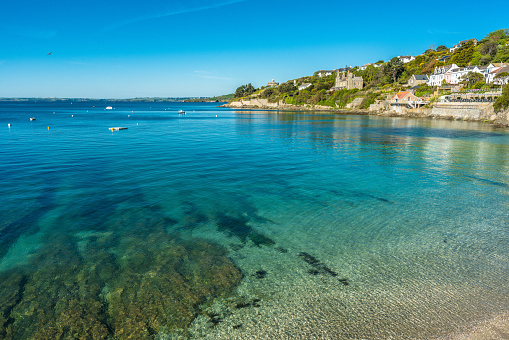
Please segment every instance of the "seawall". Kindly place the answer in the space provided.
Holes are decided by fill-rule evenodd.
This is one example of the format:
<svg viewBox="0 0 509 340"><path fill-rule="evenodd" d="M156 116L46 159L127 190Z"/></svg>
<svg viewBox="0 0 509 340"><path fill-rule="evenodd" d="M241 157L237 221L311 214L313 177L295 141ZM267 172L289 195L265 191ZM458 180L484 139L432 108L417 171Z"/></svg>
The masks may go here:
<svg viewBox="0 0 509 340"><path fill-rule="evenodd" d="M371 105L369 110L357 109L342 109L316 105L296 105L286 104L281 101L272 103L265 99L252 98L248 100L241 100L222 105L222 107L226 107L240 109L254 109L292 111L324 111L342 114L352 114L375 115L401 117L424 118L432 118L452 120L483 121L495 124L509 127L509 109L502 112L494 112L493 103L435 103L432 108L399 109L398 112L392 110L388 102L380 101Z"/></svg>

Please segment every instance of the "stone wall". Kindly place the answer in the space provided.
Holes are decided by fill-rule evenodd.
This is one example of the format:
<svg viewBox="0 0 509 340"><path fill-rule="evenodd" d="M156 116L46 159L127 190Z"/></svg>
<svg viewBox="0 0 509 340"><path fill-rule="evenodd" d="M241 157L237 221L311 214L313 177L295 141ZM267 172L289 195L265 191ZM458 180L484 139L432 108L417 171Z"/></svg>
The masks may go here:
<svg viewBox="0 0 509 340"><path fill-rule="evenodd" d="M386 101L376 100L375 103L370 105L368 109L369 112L372 113L382 113L388 111L390 108L389 104Z"/></svg>
<svg viewBox="0 0 509 340"><path fill-rule="evenodd" d="M234 101L232 102L227 106L232 107L240 108L243 107L248 107L269 108L278 108L286 105L288 104L285 104L281 101L273 103L270 102L266 99L249 98L251 99L249 100L245 100L241 99L240 101Z"/></svg>
<svg viewBox="0 0 509 340"><path fill-rule="evenodd" d="M451 118L455 119L472 120L493 120L494 112L492 103L436 103L433 108L431 114L436 117Z"/></svg>

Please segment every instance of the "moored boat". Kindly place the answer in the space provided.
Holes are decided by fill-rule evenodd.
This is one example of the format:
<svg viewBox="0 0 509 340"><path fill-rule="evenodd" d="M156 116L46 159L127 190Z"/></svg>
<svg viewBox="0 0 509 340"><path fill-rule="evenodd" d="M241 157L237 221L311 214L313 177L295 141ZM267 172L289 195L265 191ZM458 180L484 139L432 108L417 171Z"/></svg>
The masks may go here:
<svg viewBox="0 0 509 340"><path fill-rule="evenodd" d="M178 113L181 114L186 114L186 112L182 110L179 110Z"/></svg>

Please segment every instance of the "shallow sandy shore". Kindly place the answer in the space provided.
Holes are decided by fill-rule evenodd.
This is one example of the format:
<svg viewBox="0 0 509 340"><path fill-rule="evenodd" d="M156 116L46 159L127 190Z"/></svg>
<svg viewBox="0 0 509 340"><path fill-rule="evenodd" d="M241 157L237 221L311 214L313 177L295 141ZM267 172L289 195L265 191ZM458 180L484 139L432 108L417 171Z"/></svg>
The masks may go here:
<svg viewBox="0 0 509 340"><path fill-rule="evenodd" d="M450 336L437 339L438 340L454 339L457 340L488 340L509 339L509 313L503 314L487 320L477 325L473 326L471 330L467 330L463 332L452 334Z"/></svg>

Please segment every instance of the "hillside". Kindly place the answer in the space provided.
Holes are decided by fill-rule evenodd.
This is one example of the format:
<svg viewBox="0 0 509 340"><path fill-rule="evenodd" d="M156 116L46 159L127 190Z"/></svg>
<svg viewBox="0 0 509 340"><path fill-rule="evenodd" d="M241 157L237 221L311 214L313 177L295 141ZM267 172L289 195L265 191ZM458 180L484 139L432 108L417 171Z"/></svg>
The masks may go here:
<svg viewBox="0 0 509 340"><path fill-rule="evenodd" d="M333 109L340 109L345 108L356 99L357 108L366 109L377 100L384 100L389 96L403 89L412 75L430 75L436 67L453 63L461 67L472 65L486 66L492 63L509 63L509 29L501 29L490 33L478 41L472 37L468 40L461 42L461 47L455 46L447 47L443 45L436 47L429 48L409 62L404 63L402 58L395 57L386 62L382 60L361 67L357 66L348 70L355 76L363 78L363 89L341 89L330 91L335 84L336 73L326 76L317 72L313 75L287 81L278 86L255 88L250 84L243 85L236 90L234 98L230 101L253 98L266 99L272 103L280 103L298 105L313 105L329 107ZM425 97L432 101L437 99L432 96L443 95L447 90L437 92L436 88L421 84L415 94L420 97ZM482 82L471 82L465 81L465 89L488 89L495 86Z"/></svg>

